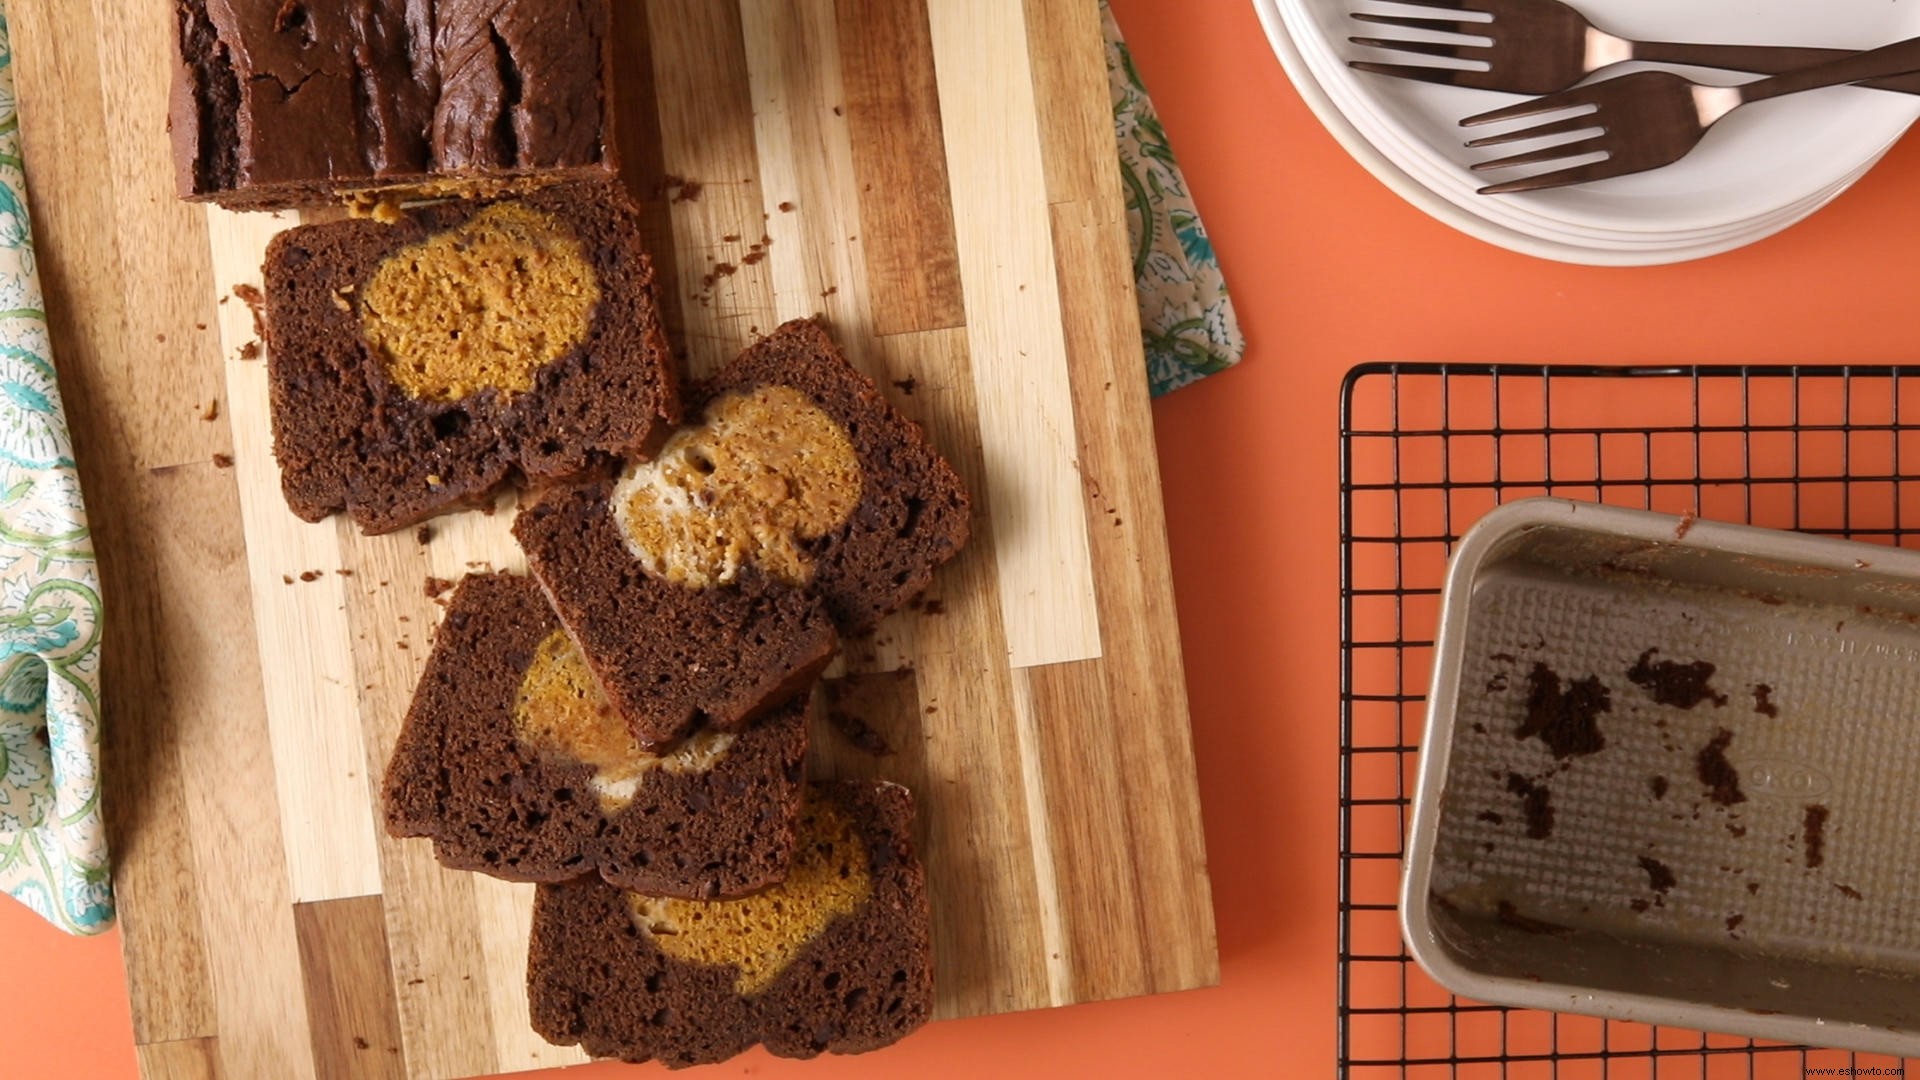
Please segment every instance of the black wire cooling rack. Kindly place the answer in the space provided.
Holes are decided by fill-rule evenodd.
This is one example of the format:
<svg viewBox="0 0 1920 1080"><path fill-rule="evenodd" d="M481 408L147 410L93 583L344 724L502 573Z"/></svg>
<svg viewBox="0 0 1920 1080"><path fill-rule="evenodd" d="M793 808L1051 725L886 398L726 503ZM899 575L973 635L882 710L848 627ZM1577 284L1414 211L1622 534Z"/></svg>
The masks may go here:
<svg viewBox="0 0 1920 1080"><path fill-rule="evenodd" d="M1534 1080L1700 1080L1905 1075L1904 1061L1483 1004L1449 996L1414 965L1402 946L1395 907L1445 563L1460 534L1497 503L1544 494L1901 545L1920 545L1920 367L1759 366L1634 368L1408 364L1373 364L1354 369L1342 386L1342 634L1337 1058L1342 1076L1357 1080Z"/></svg>

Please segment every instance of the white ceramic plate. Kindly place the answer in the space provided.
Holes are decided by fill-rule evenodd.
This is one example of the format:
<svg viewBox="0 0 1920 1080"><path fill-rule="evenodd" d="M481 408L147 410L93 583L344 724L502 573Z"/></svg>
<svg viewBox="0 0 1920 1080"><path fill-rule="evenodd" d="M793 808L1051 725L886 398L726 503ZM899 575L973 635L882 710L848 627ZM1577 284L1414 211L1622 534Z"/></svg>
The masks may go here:
<svg viewBox="0 0 1920 1080"><path fill-rule="evenodd" d="M1297 48L1329 97L1364 137L1406 170L1415 179L1462 210L1498 224L1547 239L1588 247L1695 247L1795 221L1832 198L1865 171L1861 165L1838 180L1787 205L1742 220L1696 228L1647 229L1643 227L1609 228L1561 220L1538 212L1521 198L1479 196L1474 189L1484 182L1456 162L1435 157L1407 128L1377 114L1373 103L1360 92L1367 80L1378 78L1352 72L1316 33L1294 38ZM1282 12L1299 5L1300 0L1281 0ZM1886 150L1876 147L1875 158Z"/></svg>
<svg viewBox="0 0 1920 1080"><path fill-rule="evenodd" d="M1663 233L1735 228L1814 199L1883 153L1920 115L1920 97L1841 86L1764 103L1730 116L1684 161L1663 170L1565 189L1499 198L1521 213L1597 230ZM1861 47L1920 35L1920 5L1874 0L1722 0L1581 0L1580 7L1608 30L1638 38ZM1449 166L1454 186L1468 192L1488 181L1465 167L1513 150L1466 150L1457 120L1519 99L1512 96L1371 75L1341 65L1315 70L1334 97L1355 96L1367 105L1372 121L1396 132L1426 160ZM1309 56L1315 47L1343 59L1386 56L1345 41L1359 27L1347 17L1352 9L1415 14L1416 9L1377 0L1280 0L1290 28ZM1726 73L1697 73L1734 83L1745 77Z"/></svg>
<svg viewBox="0 0 1920 1080"><path fill-rule="evenodd" d="M1347 63L1332 57L1322 43L1311 37L1294 42L1327 95L1367 141L1404 168L1408 175L1457 208L1517 232L1585 248L1695 248L1749 234L1765 234L1798 220L1833 198L1864 171L1864 167L1790 206L1736 223L1701 229L1672 229L1655 233L1638 229L1600 229L1545 217L1508 198L1490 198L1475 193L1476 183L1454 162L1433 160L1405 136L1404 130L1384 125L1344 77Z"/></svg>
<svg viewBox="0 0 1920 1080"><path fill-rule="evenodd" d="M1345 76L1345 63L1328 52L1323 43L1310 36L1294 43L1325 92L1365 139L1405 169L1410 176L1463 211L1501 225L1545 239L1584 247L1617 248L1692 248L1796 221L1832 198L1864 172L1864 167L1855 170L1838 182L1788 206L1744 221L1698 229L1674 229L1656 232L1633 229L1611 230L1565 222L1531 212L1515 199L1479 196L1469 175L1457 163L1433 159L1401 128L1381 123Z"/></svg>
<svg viewBox="0 0 1920 1080"><path fill-rule="evenodd" d="M1790 219L1689 246L1619 249L1547 239L1470 213L1443 198L1376 147L1345 116L1317 80L1294 41L1283 18L1279 0L1254 0L1254 5L1279 60L1307 104L1335 138L1358 162L1389 188L1430 215L1470 235L1510 250L1557 261L1590 265L1633 266L1682 262L1732 250L1784 229L1814 211L1846 188L1845 182L1835 186L1825 199L1812 200Z"/></svg>

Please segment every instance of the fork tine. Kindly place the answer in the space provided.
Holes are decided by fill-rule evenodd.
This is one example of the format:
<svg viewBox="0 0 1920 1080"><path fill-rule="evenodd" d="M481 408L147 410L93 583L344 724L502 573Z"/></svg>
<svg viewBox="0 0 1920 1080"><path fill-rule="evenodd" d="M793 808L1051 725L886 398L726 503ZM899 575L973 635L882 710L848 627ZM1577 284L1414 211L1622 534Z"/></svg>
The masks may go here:
<svg viewBox="0 0 1920 1080"><path fill-rule="evenodd" d="M1446 85L1460 85L1462 77L1469 75L1485 74L1471 69L1380 63L1368 61L1349 61L1349 66L1357 70L1376 74Z"/></svg>
<svg viewBox="0 0 1920 1080"><path fill-rule="evenodd" d="M1492 24L1458 19L1414 17L1353 12L1349 14L1351 19L1361 22L1380 24L1409 29L1468 34L1476 33L1476 28L1483 31Z"/></svg>
<svg viewBox="0 0 1920 1080"><path fill-rule="evenodd" d="M1470 0L1386 0L1389 2L1405 6L1484 13L1487 9Z"/></svg>
<svg viewBox="0 0 1920 1080"><path fill-rule="evenodd" d="M1531 139L1601 128L1596 112L1587 112L1565 119L1514 131L1472 139L1464 143L1469 148L1487 147Z"/></svg>
<svg viewBox="0 0 1920 1080"><path fill-rule="evenodd" d="M1603 133L1586 138L1570 141L1532 151L1493 160L1476 163L1471 166L1472 171L1479 172L1568 159L1590 152L1605 149L1606 137Z"/></svg>
<svg viewBox="0 0 1920 1080"><path fill-rule="evenodd" d="M1479 188L1477 194L1492 195L1523 192L1555 188L1610 178L1622 174L1614 158Z"/></svg>
<svg viewBox="0 0 1920 1080"><path fill-rule="evenodd" d="M1515 104L1466 117L1459 121L1460 126L1470 127L1533 116L1596 104L1591 98L1580 91L1588 88L1577 89L1533 98Z"/></svg>
<svg viewBox="0 0 1920 1080"><path fill-rule="evenodd" d="M1352 44L1398 52L1435 56L1452 59L1472 59L1487 51L1487 46L1359 37L1349 37Z"/></svg>

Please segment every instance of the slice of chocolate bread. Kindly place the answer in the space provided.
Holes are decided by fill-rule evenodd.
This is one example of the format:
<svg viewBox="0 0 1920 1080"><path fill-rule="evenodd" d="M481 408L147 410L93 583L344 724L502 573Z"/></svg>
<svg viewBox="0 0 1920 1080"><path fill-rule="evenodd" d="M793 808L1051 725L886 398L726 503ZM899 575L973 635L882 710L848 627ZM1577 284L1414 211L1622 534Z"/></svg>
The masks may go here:
<svg viewBox="0 0 1920 1080"><path fill-rule="evenodd" d="M642 751L600 694L536 584L524 577L497 574L466 577L453 597L388 765L383 789L387 827L392 836L431 838L442 864L514 881L560 881L594 873L623 888L689 898L743 895L784 877L792 853L807 735L808 701L803 694L739 735L699 732L658 757Z"/></svg>
<svg viewBox="0 0 1920 1080"><path fill-rule="evenodd" d="M697 392L705 412L699 425L676 432L652 462L630 462L620 477L555 491L521 514L514 527L533 569L615 704L647 744L675 738L701 718L725 730L808 682L827 658L828 619L842 632L860 633L926 586L935 568L958 550L968 536L969 497L917 426L892 409L869 379L850 366L818 324L789 323L745 352Z"/></svg>
<svg viewBox="0 0 1920 1080"><path fill-rule="evenodd" d="M594 879L540 887L535 901L528 971L531 1025L557 1045L578 1044L590 1054L638 1062L655 1059L674 1067L722 1061L760 1042L774 1055L804 1058L824 1053L859 1053L890 1045L927 1021L933 1005L930 919L925 882L910 841L913 801L907 789L890 783L847 782L811 786L801 812L800 844L787 880L755 896L725 901L668 901L621 891Z"/></svg>
<svg viewBox="0 0 1920 1080"><path fill-rule="evenodd" d="M175 0L176 62L169 111L178 192L188 199L209 199L236 210L314 205L353 193L496 194L563 180L612 177L615 165L610 85L611 8L604 0Z"/></svg>
<svg viewBox="0 0 1920 1080"><path fill-rule="evenodd" d="M643 747L664 747L699 726L722 731L740 731L762 713L810 687L837 650L837 635L817 599L750 567L728 588L694 589L655 578L641 570L608 508L611 480L554 488L520 513L513 528L549 597L609 699Z"/></svg>
<svg viewBox="0 0 1920 1080"><path fill-rule="evenodd" d="M800 556L813 567L810 586L821 596L841 633L850 637L870 629L883 617L926 588L935 569L959 551L970 534L970 499L958 476L927 440L921 428L892 408L873 381L850 365L823 327L811 320L794 320L743 352L696 390L688 411L713 413L716 402L771 387L789 387L832 420L850 442L861 478L857 503L836 527L799 542Z"/></svg>
<svg viewBox="0 0 1920 1080"><path fill-rule="evenodd" d="M515 473L541 482L579 474L607 455L648 455L680 417L677 366L665 339L637 214L617 184L560 186L515 200L444 203L414 209L393 225L357 219L296 228L275 237L267 253L265 310L274 447L288 504L298 516L311 521L343 509L368 534L391 531L456 507L484 500Z"/></svg>

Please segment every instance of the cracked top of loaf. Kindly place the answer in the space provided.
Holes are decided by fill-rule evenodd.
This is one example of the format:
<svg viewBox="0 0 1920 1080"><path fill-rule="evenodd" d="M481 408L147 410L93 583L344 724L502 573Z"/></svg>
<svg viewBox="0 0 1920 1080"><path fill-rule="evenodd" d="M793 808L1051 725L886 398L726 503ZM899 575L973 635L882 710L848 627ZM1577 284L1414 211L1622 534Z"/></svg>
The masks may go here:
<svg viewBox="0 0 1920 1080"><path fill-rule="evenodd" d="M494 195L562 180L611 175L615 163L608 84L610 19L609 0L176 0L177 61L170 111L178 190L184 198L215 201L232 209L275 209L328 202L344 196L391 192L403 196Z"/></svg>

